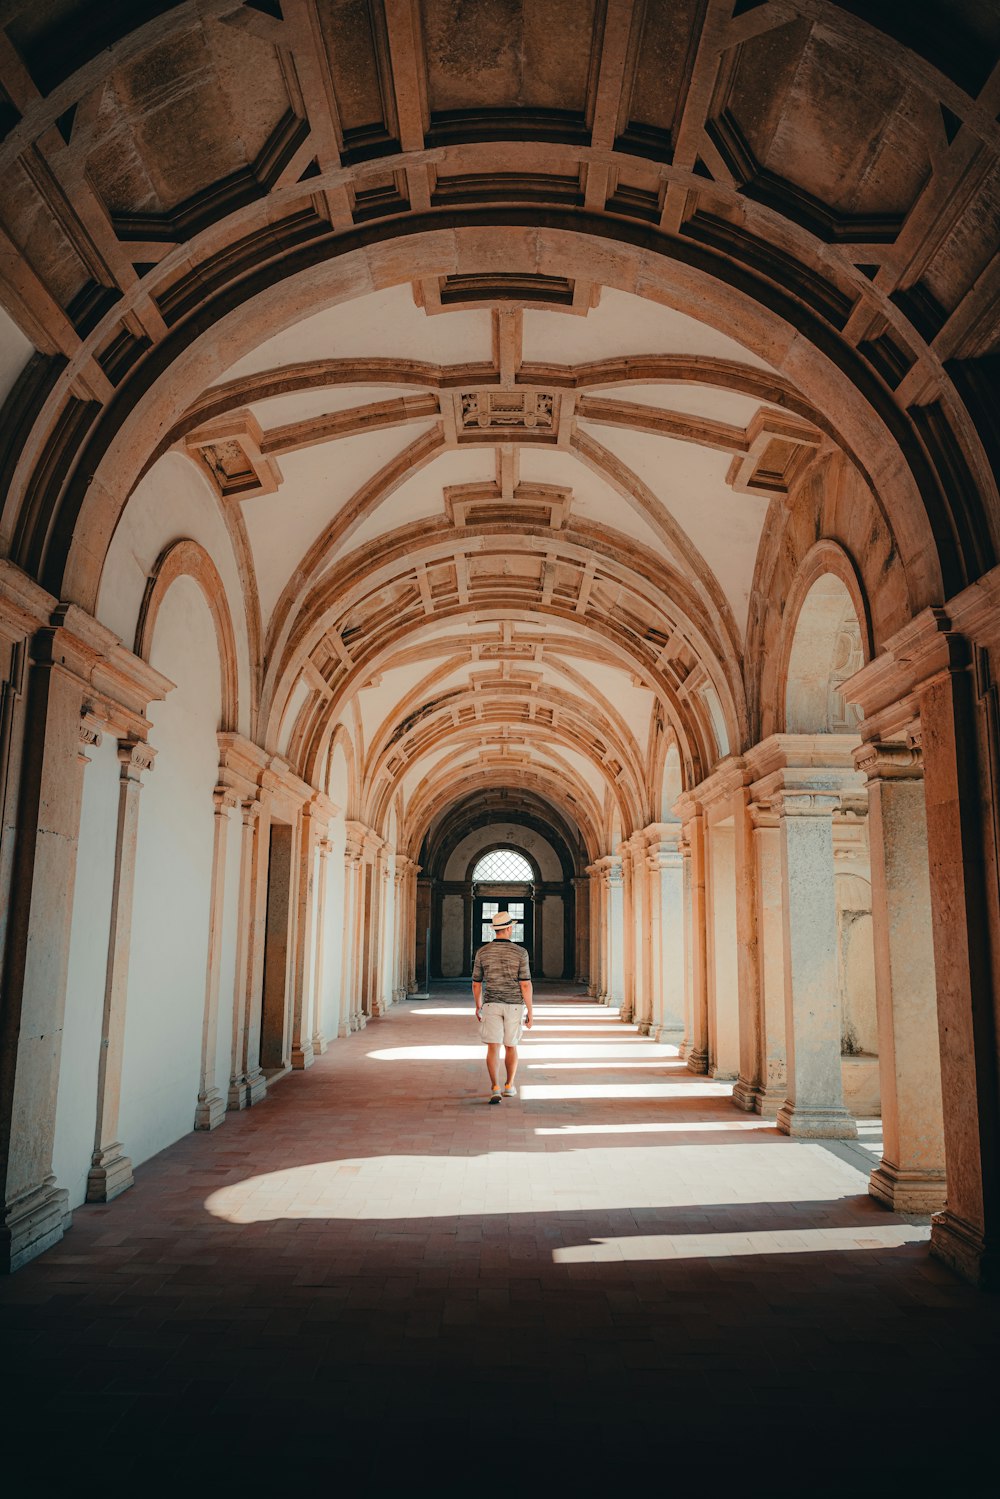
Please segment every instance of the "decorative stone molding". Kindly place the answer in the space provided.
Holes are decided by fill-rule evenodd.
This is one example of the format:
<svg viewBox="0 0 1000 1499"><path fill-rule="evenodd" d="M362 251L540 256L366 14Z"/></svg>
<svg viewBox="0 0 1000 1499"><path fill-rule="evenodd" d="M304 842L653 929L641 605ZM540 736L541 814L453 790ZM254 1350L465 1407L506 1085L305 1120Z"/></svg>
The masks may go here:
<svg viewBox="0 0 1000 1499"><path fill-rule="evenodd" d="M456 418L460 440L486 432L495 434L497 430L514 433L520 438L535 436L554 436L557 431L556 399L553 392L520 387L514 389L488 389L457 393L456 398Z"/></svg>
<svg viewBox="0 0 1000 1499"><path fill-rule="evenodd" d="M187 434L183 446L209 480L221 500L236 500L276 493L282 481L281 471L276 461L262 451L264 439L260 426L250 410L241 410L216 419Z"/></svg>
<svg viewBox="0 0 1000 1499"><path fill-rule="evenodd" d="M875 741L863 745L855 752L854 761L856 768L866 776L869 782L876 780L921 780L923 776L922 753L918 745L909 742Z"/></svg>

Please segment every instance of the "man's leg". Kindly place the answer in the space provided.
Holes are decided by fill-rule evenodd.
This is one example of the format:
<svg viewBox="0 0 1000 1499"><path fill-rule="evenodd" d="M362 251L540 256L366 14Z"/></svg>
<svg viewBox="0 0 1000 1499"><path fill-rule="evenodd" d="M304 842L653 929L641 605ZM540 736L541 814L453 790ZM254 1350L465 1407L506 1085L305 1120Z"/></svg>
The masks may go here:
<svg viewBox="0 0 1000 1499"><path fill-rule="evenodd" d="M513 1085L518 1063L518 1054L517 1047L512 1045L506 1045L505 1052L506 1084L509 1086Z"/></svg>
<svg viewBox="0 0 1000 1499"><path fill-rule="evenodd" d="M499 1087L499 1063L500 1043L487 1043L487 1069L492 1087Z"/></svg>

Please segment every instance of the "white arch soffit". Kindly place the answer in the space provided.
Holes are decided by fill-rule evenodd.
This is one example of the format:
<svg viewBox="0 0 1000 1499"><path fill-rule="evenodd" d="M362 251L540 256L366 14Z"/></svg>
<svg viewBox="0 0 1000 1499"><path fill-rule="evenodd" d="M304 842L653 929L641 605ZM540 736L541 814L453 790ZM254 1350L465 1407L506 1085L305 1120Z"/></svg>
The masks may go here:
<svg viewBox="0 0 1000 1499"><path fill-rule="evenodd" d="M447 705L435 705L434 712L450 712L469 703L501 701L508 698L557 706L563 701L579 703L580 712L587 713L586 696L591 698L602 722L609 725L617 740L638 766L641 761L641 748L624 717L586 678L575 672L564 672L579 690L578 694L563 694L551 684L542 683L526 689L523 678L503 678L498 671L495 683L456 685L449 695ZM433 687L451 675L457 667L478 665L484 675L491 663L470 663L466 658L453 658L425 677L400 699L372 735L363 774L366 780L378 773L378 769L395 747L405 745L408 734L394 738L397 725L420 711ZM537 672L537 665L526 663L526 670ZM546 664L558 671L555 660L547 660ZM421 718L413 724L413 730L427 717L421 713Z"/></svg>
<svg viewBox="0 0 1000 1499"><path fill-rule="evenodd" d="M452 560L467 540L466 552L481 555L493 547L499 552L553 552L585 569L597 551L608 575L659 616L692 649L718 689L732 739L739 739L746 720L746 707L739 661L723 637L712 637L681 602L688 590L684 577L665 575L662 586L618 557L603 554L591 538L574 540L572 528L541 548L538 536L513 536L481 527L430 535L423 526L404 548L397 533L390 533L381 543L382 558L366 549L360 556L352 554L302 603L294 645L288 644L289 627L284 651L269 656L260 700L266 726L281 717L298 673L319 644L338 631L337 624L367 598L416 574L416 566ZM587 627L587 617L555 601L548 607L529 604L517 610L493 608L484 601L470 601L465 613L489 612L489 618L522 620L525 610ZM636 655L633 670L642 675L649 673L649 664ZM357 662L358 674L373 671L373 658ZM658 560L643 559L648 570L664 571ZM451 612L442 609L436 616L438 625ZM421 629L434 621L434 614L418 623ZM655 688L661 694L670 685L664 681ZM323 602L332 593L333 604Z"/></svg>
<svg viewBox="0 0 1000 1499"><path fill-rule="evenodd" d="M929 523L914 479L891 432L859 390L835 362L792 325L731 282L653 250L632 246L628 257L621 256L616 239L562 227L466 226L422 231L342 253L257 291L251 320L241 304L210 325L179 354L162 377L136 401L94 475L78 517L64 577L64 595L92 608L92 558L105 552L117 518L152 449L144 434L173 428L196 393L254 349L264 337L246 332L248 324L266 322L268 338L326 307L424 276L461 274L495 262L502 242L508 269L544 274L547 265L560 262L564 275L594 281L596 264L599 282L682 311L740 342L771 364L777 361L817 409L827 404L831 387L849 413L857 447L840 432L837 439L858 465L877 499L903 473L902 487L908 494L907 513L924 534L924 546L910 544L901 557L905 571L920 561L924 547L933 559ZM726 308L715 308L710 292L724 286ZM127 472L114 473L114 466L134 452ZM406 275L401 265L400 243L407 245ZM899 531L885 515L891 531L900 540ZM921 593L938 581L925 579Z"/></svg>
<svg viewBox="0 0 1000 1499"><path fill-rule="evenodd" d="M563 637L546 638L544 663L590 693L596 701L607 702L584 676L558 661L558 651L572 649L572 654L585 661L601 661L614 668L641 678L643 686L662 704L667 722L690 753L694 736L700 762L706 762L705 746L715 742L715 732L707 716L705 703L697 692L681 700L670 682L616 645L612 649L601 635L596 645L585 637L596 628L573 620L583 639L567 643ZM365 661L354 674L354 681L339 696L327 697L314 688L301 706L289 742L300 747L303 758L300 768L303 774L322 759L325 741L370 677L400 664L400 659L386 650L373 661ZM410 645L403 654L410 661L419 657L438 660L441 664L423 680L430 684L461 668L488 670L490 661L473 662L466 650L459 654L452 649L458 642L438 638L418 647ZM403 701L415 707L420 696L416 686ZM435 627L430 619L403 639ZM507 611L508 617L524 624L524 611ZM393 715L387 715L376 735L384 733ZM621 715L608 704L611 715L624 725ZM406 716L402 704L394 712L397 719ZM293 701L294 681L286 699ZM527 669L538 670L532 662L526 662ZM318 726L316 719L325 719L325 727ZM498 622L492 616L482 623ZM445 658L445 649L454 653Z"/></svg>
<svg viewBox="0 0 1000 1499"><path fill-rule="evenodd" d="M449 450L442 425L436 424L365 480L309 546L293 568L275 606L264 646L270 655L295 607L322 578L352 535L398 488L438 457ZM650 527L670 557L690 579L717 620L733 651L741 647L740 633L728 601L705 557L658 497L630 467L591 435L577 431L570 437L570 452L613 489Z"/></svg>
<svg viewBox="0 0 1000 1499"><path fill-rule="evenodd" d="M490 661L470 659L468 638L439 637L380 658L359 675L354 687L326 704L327 726L320 735L314 728L312 739L304 737L321 706L316 692L299 709L299 720L290 737L290 743L300 747L303 773L322 759L324 740L363 686L363 679L426 659L437 663L436 668L424 676L386 718L375 735L378 739L387 732L390 719L401 720L438 682L463 669L488 669ZM617 648L612 649L586 638L575 639L571 636L545 636L543 664L595 698L612 719L622 718L582 672L578 672L560 658L567 654L587 662L597 662L634 676L640 676L640 664ZM676 736L689 748L692 723L685 722L673 694L664 692L656 675L641 669L642 683L664 710L665 719ZM538 671L538 663L526 662L529 670ZM696 717L700 699L692 705Z"/></svg>
<svg viewBox="0 0 1000 1499"><path fill-rule="evenodd" d="M625 803L627 792L631 793L630 822L634 821L645 804L641 765L629 764L624 755L619 756L615 745L604 742L604 755L597 753L587 737L588 729L595 740L603 736L594 735L584 705L580 706L575 725L569 713L559 723L540 725L528 719L517 722L501 721L500 727L517 736L518 743L538 742L547 752L550 745L562 744L591 763L598 775L613 784ZM443 712L425 722L427 734L434 733L433 743L427 746L427 752L436 751L453 742L458 746L472 745L480 756L492 753L482 745L482 731L489 718L472 723L455 724L449 712ZM379 776L362 789L362 800L369 806L385 792L380 792L380 785L394 787L419 764L421 746L394 774L383 764ZM617 759L621 769L614 780L609 776L606 758ZM498 744L495 753L502 763L502 752ZM626 770L630 779L623 785Z"/></svg>
<svg viewBox="0 0 1000 1499"><path fill-rule="evenodd" d="M588 787L580 783L573 772L560 781L547 766L533 766L512 776L510 764L491 764L480 760L473 766L463 766L458 774L444 771L415 795L407 809L404 842L410 857L416 858L422 841L436 817L447 813L448 808L484 790L508 789L533 791L554 806L571 827L577 828L590 860L596 858L601 845L600 832L604 813Z"/></svg>

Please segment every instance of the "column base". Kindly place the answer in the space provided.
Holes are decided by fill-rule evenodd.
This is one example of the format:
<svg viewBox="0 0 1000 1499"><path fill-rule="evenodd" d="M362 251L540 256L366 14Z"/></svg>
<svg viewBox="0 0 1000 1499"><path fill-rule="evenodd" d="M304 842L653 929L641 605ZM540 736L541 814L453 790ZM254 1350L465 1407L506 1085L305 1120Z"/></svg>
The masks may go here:
<svg viewBox="0 0 1000 1499"><path fill-rule="evenodd" d="M224 1120L226 1111L226 1101L217 1088L213 1088L199 1095L196 1106L194 1126L194 1130L212 1130L219 1126Z"/></svg>
<svg viewBox="0 0 1000 1499"><path fill-rule="evenodd" d="M931 1226L930 1253L965 1280L981 1289L996 1289L1000 1284L1000 1258L988 1249L982 1231L946 1209L933 1216Z"/></svg>
<svg viewBox="0 0 1000 1499"><path fill-rule="evenodd" d="M686 1060L686 1064L689 1071L697 1075L706 1075L708 1070L708 1055L707 1050L700 1050L692 1047L689 1051Z"/></svg>
<svg viewBox="0 0 1000 1499"><path fill-rule="evenodd" d="M595 985L588 985L587 990L587 996L590 998L597 998L597 991Z"/></svg>
<svg viewBox="0 0 1000 1499"><path fill-rule="evenodd" d="M326 1038L318 1032L313 1035L311 1043L314 1058L324 1054L328 1046Z"/></svg>
<svg viewBox="0 0 1000 1499"><path fill-rule="evenodd" d="M252 1106L262 1101L266 1095L268 1085L266 1077L259 1065L246 1076L246 1106Z"/></svg>
<svg viewBox="0 0 1000 1499"><path fill-rule="evenodd" d="M820 1139L857 1139L856 1121L845 1108L836 1106L810 1108L785 1100L777 1114L777 1126L780 1131L792 1137Z"/></svg>
<svg viewBox="0 0 1000 1499"><path fill-rule="evenodd" d="M732 1101L735 1107L745 1112L750 1113L756 1112L756 1105L759 1088L757 1084L751 1082L740 1075L735 1084L732 1095Z"/></svg>
<svg viewBox="0 0 1000 1499"><path fill-rule="evenodd" d="M246 1081L244 1077L231 1079L227 1095L227 1111L240 1111L248 1106Z"/></svg>
<svg viewBox="0 0 1000 1499"><path fill-rule="evenodd" d="M945 1170L904 1170L883 1159L879 1166L870 1174L868 1193L892 1210L905 1213L930 1214L942 1210L947 1200Z"/></svg>
<svg viewBox="0 0 1000 1499"><path fill-rule="evenodd" d="M787 1086L783 1083L777 1086L757 1088L754 1103L755 1112L764 1118L776 1120L787 1096Z"/></svg>
<svg viewBox="0 0 1000 1499"><path fill-rule="evenodd" d="M626 1008L624 1004L620 1008L619 1020L623 1023L632 1024L634 1016L634 1010L631 1008ZM609 999L609 1004L614 1004L614 1001Z"/></svg>
<svg viewBox="0 0 1000 1499"><path fill-rule="evenodd" d="M94 1153L92 1167L88 1174L86 1202L110 1202L134 1184L132 1162L123 1152L121 1142L115 1142Z"/></svg>
<svg viewBox="0 0 1000 1499"><path fill-rule="evenodd" d="M366 1027L368 1017L362 1013L358 1012L350 1017L350 1022L351 1030L357 1032L362 1030Z"/></svg>
<svg viewBox="0 0 1000 1499"><path fill-rule="evenodd" d="M343 1039L349 1036L352 1032L352 1028L349 1020L341 1020L338 1025L337 1030L337 1039Z"/></svg>
<svg viewBox="0 0 1000 1499"><path fill-rule="evenodd" d="M643 1020L638 1022L638 1032L640 1035L649 1036L652 1030L652 1023L648 1020Z"/></svg>
<svg viewBox="0 0 1000 1499"><path fill-rule="evenodd" d="M303 1045L293 1046L290 1059L292 1068L296 1070L304 1070L311 1066L315 1060L311 1042L307 1042Z"/></svg>
<svg viewBox="0 0 1000 1499"><path fill-rule="evenodd" d="M39 1186L7 1204L0 1227L0 1272L12 1273L57 1243L71 1226L72 1216L68 1208L68 1191L56 1186L54 1175Z"/></svg>

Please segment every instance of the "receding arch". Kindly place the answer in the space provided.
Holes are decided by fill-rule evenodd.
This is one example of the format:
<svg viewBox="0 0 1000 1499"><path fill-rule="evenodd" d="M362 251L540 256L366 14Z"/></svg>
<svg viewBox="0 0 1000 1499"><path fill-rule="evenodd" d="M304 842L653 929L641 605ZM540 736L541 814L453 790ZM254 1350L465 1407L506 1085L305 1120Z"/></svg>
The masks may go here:
<svg viewBox="0 0 1000 1499"><path fill-rule="evenodd" d="M160 555L148 579L137 621L134 645L135 654L148 661L158 613L171 586L180 577L189 576L197 583L206 601L214 625L218 649L221 678L222 710L220 728L228 732L237 732L239 724L239 696L236 642L222 578L206 549L189 537L170 544Z"/></svg>
<svg viewBox="0 0 1000 1499"><path fill-rule="evenodd" d="M872 657L872 632L869 608L859 573L846 549L826 538L809 550L797 572L782 614L782 632L774 659L765 659L762 681L762 711L764 736L771 732L850 732L846 718L836 710L836 682L844 680ZM850 637L850 659L841 663L837 652L847 650ZM841 727L832 727L835 717Z"/></svg>

